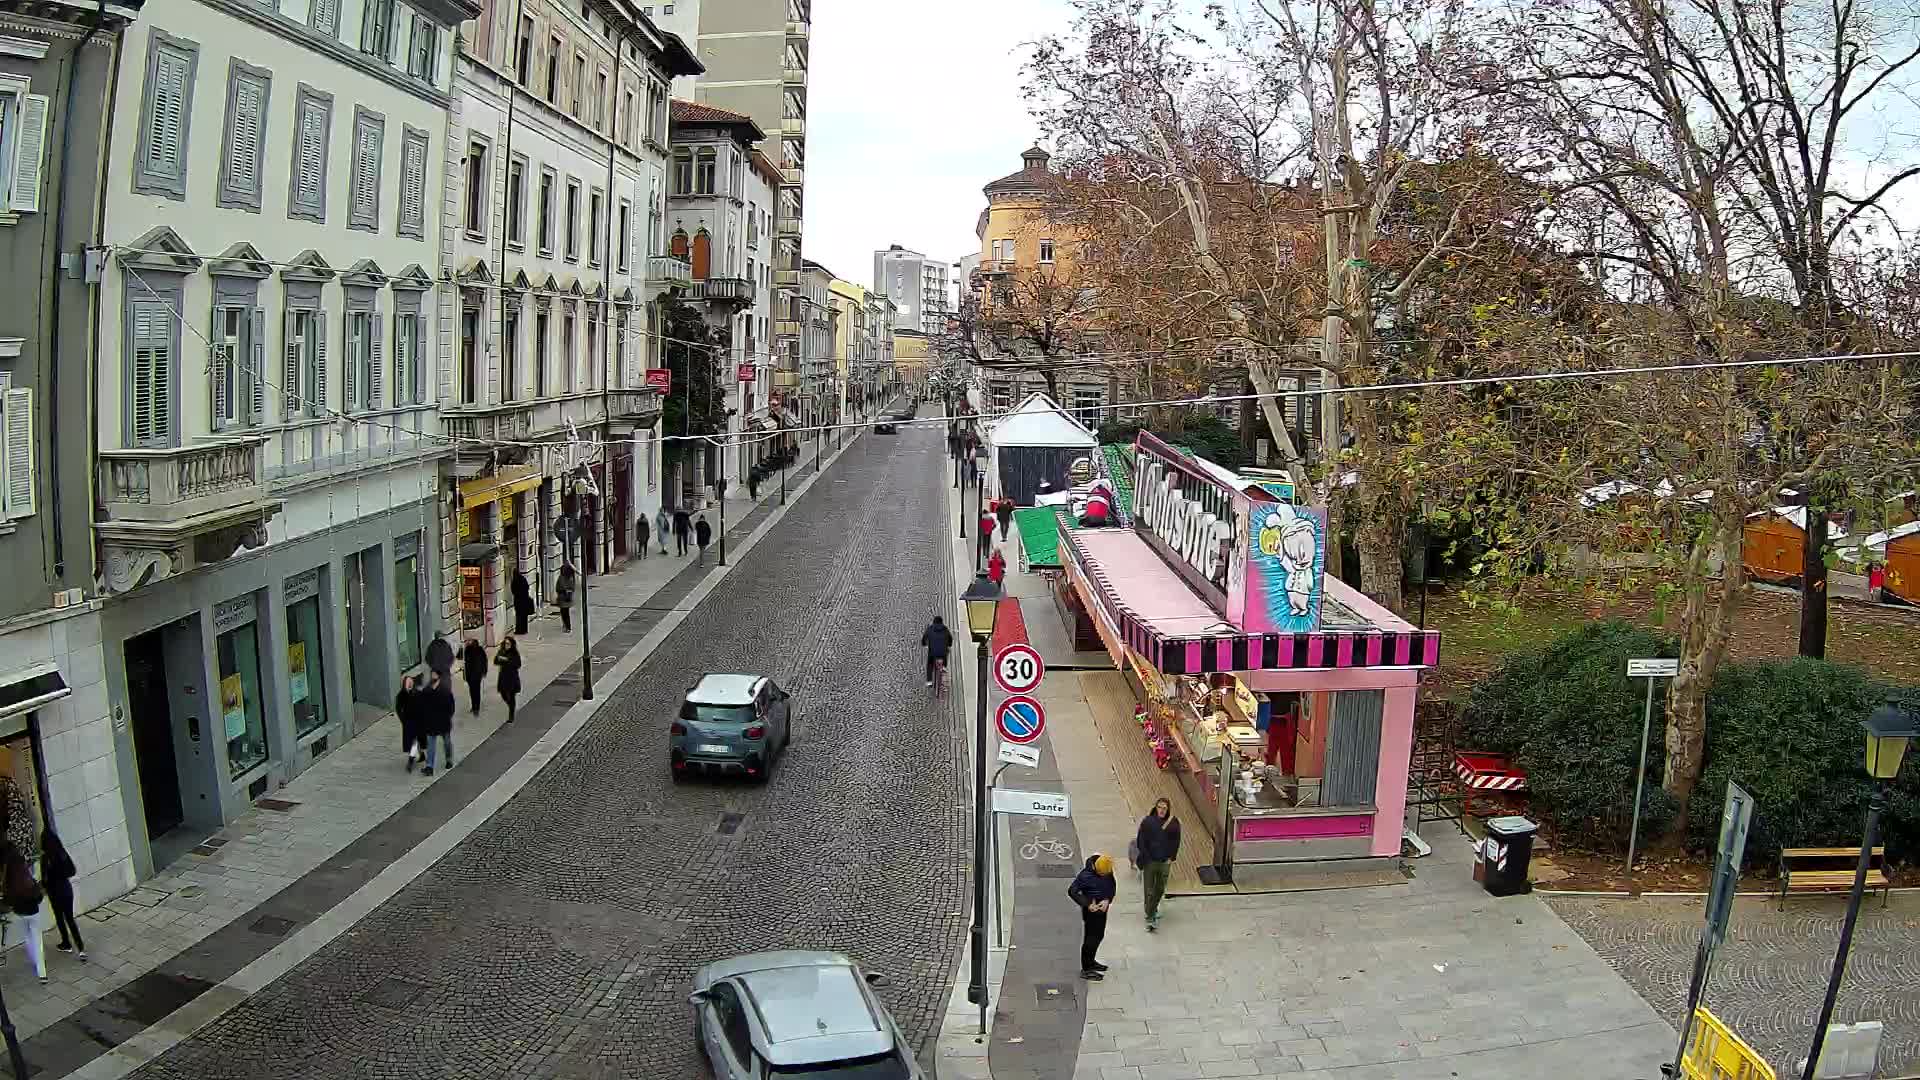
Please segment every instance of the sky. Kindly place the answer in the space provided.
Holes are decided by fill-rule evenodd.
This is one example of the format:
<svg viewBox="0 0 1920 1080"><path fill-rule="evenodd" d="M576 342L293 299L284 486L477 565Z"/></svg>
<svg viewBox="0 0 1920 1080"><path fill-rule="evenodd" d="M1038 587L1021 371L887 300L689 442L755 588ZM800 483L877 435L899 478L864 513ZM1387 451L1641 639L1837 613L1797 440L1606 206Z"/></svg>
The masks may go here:
<svg viewBox="0 0 1920 1080"><path fill-rule="evenodd" d="M982 185L1021 168L1020 153L1034 142L1036 131L1020 96L1022 43L1067 28L1065 0L970 0L963 4L909 0L814 0L811 37L804 254L844 279L872 287L872 253L896 243L950 263L979 248L973 225L985 202Z"/></svg>

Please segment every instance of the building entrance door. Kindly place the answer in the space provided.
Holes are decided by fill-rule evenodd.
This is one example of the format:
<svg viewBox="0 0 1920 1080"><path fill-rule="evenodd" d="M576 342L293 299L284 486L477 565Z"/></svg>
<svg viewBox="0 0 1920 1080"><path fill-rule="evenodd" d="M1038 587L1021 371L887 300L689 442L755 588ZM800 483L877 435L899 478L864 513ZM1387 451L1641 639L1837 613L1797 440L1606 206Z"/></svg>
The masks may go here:
<svg viewBox="0 0 1920 1080"><path fill-rule="evenodd" d="M149 841L156 840L183 823L184 813L174 745L162 638L164 627L127 640L124 646L128 701L139 778Z"/></svg>
<svg viewBox="0 0 1920 1080"><path fill-rule="evenodd" d="M209 728L212 715L205 694L204 652L197 618L189 617L128 639L123 646L128 705L149 853L155 873L171 864L220 826L222 813L214 780L213 738L220 737Z"/></svg>

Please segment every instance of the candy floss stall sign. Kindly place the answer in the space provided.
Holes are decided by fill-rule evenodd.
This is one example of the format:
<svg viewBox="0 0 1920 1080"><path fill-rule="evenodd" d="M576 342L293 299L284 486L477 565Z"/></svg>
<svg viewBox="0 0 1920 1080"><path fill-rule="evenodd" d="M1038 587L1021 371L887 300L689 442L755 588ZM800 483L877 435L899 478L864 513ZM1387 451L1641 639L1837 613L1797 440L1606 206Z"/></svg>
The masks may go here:
<svg viewBox="0 0 1920 1080"><path fill-rule="evenodd" d="M1250 633L1301 633L1319 628L1326 521L1317 512L1297 506L1264 485L1240 481L1234 474L1186 456L1144 431L1136 442L1135 527L1176 571L1233 626Z"/></svg>

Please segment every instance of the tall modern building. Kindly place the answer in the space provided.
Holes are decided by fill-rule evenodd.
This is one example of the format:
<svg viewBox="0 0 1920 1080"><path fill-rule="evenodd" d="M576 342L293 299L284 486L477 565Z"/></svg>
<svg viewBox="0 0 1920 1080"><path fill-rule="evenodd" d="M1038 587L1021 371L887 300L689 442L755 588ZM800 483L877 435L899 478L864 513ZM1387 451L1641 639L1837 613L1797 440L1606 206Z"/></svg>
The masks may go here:
<svg viewBox="0 0 1920 1080"><path fill-rule="evenodd" d="M947 264L896 244L874 254L874 289L893 301L896 309L894 329L916 331L930 335L942 332L950 312L950 290Z"/></svg>

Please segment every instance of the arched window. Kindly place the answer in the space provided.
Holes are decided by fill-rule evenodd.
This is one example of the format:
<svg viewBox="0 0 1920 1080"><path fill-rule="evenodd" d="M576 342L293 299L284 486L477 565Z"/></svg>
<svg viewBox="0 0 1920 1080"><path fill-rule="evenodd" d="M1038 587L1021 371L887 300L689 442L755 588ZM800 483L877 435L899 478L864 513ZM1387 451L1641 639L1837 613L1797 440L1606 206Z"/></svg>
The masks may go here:
<svg viewBox="0 0 1920 1080"><path fill-rule="evenodd" d="M692 242L692 275L695 280L704 280L709 276L711 253L711 241L709 233L703 227L694 236Z"/></svg>
<svg viewBox="0 0 1920 1080"><path fill-rule="evenodd" d="M670 254L685 261L689 256L689 242L688 235L682 230L676 229L670 240Z"/></svg>

